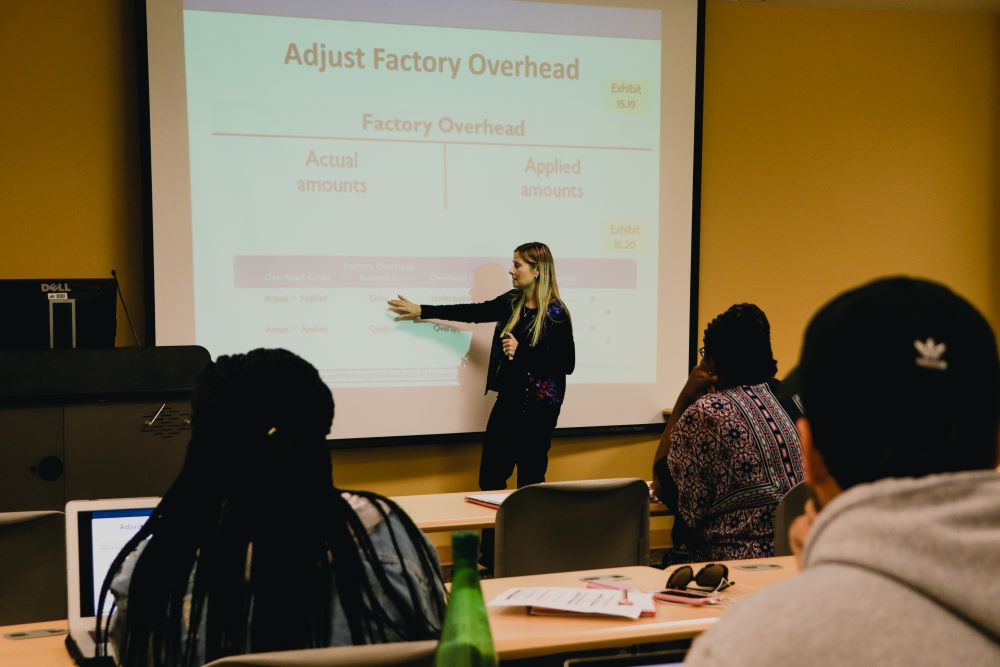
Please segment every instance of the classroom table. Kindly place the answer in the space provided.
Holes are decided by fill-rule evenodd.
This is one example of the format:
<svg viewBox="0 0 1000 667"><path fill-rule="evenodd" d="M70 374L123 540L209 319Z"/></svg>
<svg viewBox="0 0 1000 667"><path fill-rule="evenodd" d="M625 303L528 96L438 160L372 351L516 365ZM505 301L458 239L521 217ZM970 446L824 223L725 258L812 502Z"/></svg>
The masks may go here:
<svg viewBox="0 0 1000 667"><path fill-rule="evenodd" d="M495 646L500 657L505 660L690 638L705 630L730 606L738 604L742 598L769 585L790 577L798 570L793 557L726 562L735 585L725 591L728 602L718 607L698 607L669 603L657 603L657 616L635 620L594 617L532 616L525 609L505 608L490 608L489 615ZM66 628L66 620L0 627L0 665L30 665L34 667L71 667L73 663L64 645L64 636L55 636L17 640L8 639L7 634L46 628ZM632 566L572 572L484 580L481 585L487 602L509 588L521 586L583 586L582 577L605 574L620 574L628 577L643 590L656 590L665 583L667 572L651 567ZM742 570L739 566L778 565L775 569Z"/></svg>
<svg viewBox="0 0 1000 667"><path fill-rule="evenodd" d="M465 497L473 493L484 493L480 491L470 492L447 493L420 495L396 496L390 498L395 502L410 516L418 527L426 533L463 530L479 530L485 528L491 528L495 525L496 509L486 507L465 501ZM666 506L658 502L650 502L650 516L661 516L670 514Z"/></svg>
<svg viewBox="0 0 1000 667"><path fill-rule="evenodd" d="M553 616L532 616L523 608L488 608L494 643L500 658L517 659L546 655L662 642L690 638L704 631L730 607L752 593L772 584L789 578L797 572L795 558L789 557L726 562L734 585L725 591L726 603L716 606L698 606L661 602L656 602L657 616L632 620L611 617ZM631 566L582 571L484 580L481 585L487 603L509 588L536 586L585 586L582 577L612 574L625 575L643 591L652 591L664 587L668 571L643 566ZM754 567L775 565L773 569L739 569L748 565Z"/></svg>
<svg viewBox="0 0 1000 667"><path fill-rule="evenodd" d="M477 530L493 527L495 523L496 509L468 502L464 498L471 493L483 493L481 492L461 492L420 495L396 496L390 498L398 504L422 531L426 533L463 530Z"/></svg>
<svg viewBox="0 0 1000 667"><path fill-rule="evenodd" d="M23 624L0 627L0 666L5 667L25 666L36 667L71 667L75 664L71 658L65 646L65 635L59 635L17 640L9 639L8 634L44 629L67 629L67 620L63 620Z"/></svg>

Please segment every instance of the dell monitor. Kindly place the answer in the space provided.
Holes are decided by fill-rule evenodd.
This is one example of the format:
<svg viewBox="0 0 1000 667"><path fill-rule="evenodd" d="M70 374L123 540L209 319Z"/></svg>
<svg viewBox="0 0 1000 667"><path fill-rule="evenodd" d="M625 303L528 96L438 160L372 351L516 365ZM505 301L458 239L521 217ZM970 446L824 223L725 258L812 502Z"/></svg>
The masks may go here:
<svg viewBox="0 0 1000 667"><path fill-rule="evenodd" d="M4 324L0 326L0 349L11 350L96 348L114 347L116 332L116 282L112 279L55 279L30 279L0 280L0 308L4 313Z"/></svg>

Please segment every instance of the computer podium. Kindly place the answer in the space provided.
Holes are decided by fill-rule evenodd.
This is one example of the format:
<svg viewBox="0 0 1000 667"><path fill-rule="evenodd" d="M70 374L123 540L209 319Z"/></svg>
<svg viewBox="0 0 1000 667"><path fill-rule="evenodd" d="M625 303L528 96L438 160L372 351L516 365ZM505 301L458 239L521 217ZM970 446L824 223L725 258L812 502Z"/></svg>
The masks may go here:
<svg viewBox="0 0 1000 667"><path fill-rule="evenodd" d="M67 501L77 499L162 495L179 470L184 456L190 424L190 397L197 374L211 361L207 350L196 346L16 351L0 351L0 512L31 510L62 510Z"/></svg>
<svg viewBox="0 0 1000 667"><path fill-rule="evenodd" d="M63 509L68 500L163 495L183 464L190 427L190 399L196 377L211 360L207 351L199 346L168 347L0 351L0 565L5 591L0 602L0 623L17 623L66 617L66 568Z"/></svg>

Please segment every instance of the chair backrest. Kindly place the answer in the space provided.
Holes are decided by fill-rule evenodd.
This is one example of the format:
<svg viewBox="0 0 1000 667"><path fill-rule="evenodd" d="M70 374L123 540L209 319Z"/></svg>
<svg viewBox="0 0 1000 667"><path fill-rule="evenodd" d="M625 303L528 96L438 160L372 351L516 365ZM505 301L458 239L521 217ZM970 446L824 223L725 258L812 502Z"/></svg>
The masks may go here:
<svg viewBox="0 0 1000 667"><path fill-rule="evenodd" d="M62 512L50 511L0 513L0 579L3 583L0 595L0 625L8 625L67 618L65 528L65 518Z"/></svg>
<svg viewBox="0 0 1000 667"><path fill-rule="evenodd" d="M788 533L789 528L793 520L804 513L806 503L810 497L810 490L805 482L800 482L791 488L783 497L776 507L774 522L774 556L786 556L792 554Z"/></svg>
<svg viewBox="0 0 1000 667"><path fill-rule="evenodd" d="M497 513L495 540L495 576L501 577L629 565L647 565L649 554L649 490L646 482L636 478L534 484L522 488L507 496Z"/></svg>
<svg viewBox="0 0 1000 667"><path fill-rule="evenodd" d="M208 663L204 667L320 667L432 667L437 644L436 640L419 641L296 650L249 654L225 657Z"/></svg>

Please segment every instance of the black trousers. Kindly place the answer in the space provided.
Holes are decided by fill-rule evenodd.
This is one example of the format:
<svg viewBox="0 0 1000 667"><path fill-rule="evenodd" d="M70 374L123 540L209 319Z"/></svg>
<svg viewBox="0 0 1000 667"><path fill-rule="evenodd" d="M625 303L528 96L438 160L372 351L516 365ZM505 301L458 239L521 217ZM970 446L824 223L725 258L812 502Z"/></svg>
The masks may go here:
<svg viewBox="0 0 1000 667"><path fill-rule="evenodd" d="M557 421L561 405L538 404L524 405L518 396L512 399L501 395L494 405L487 424L480 464L479 483L480 490L497 490L505 488L516 467L518 488L528 485L545 481L551 437Z"/></svg>
<svg viewBox="0 0 1000 667"><path fill-rule="evenodd" d="M488 420L480 463L479 484L481 490L503 490L516 467L518 488L531 484L544 482L552 433L556 425L561 405L524 405L518 396L512 399L500 395L497 400ZM482 533L480 563L492 573L494 554L494 529L485 529Z"/></svg>

